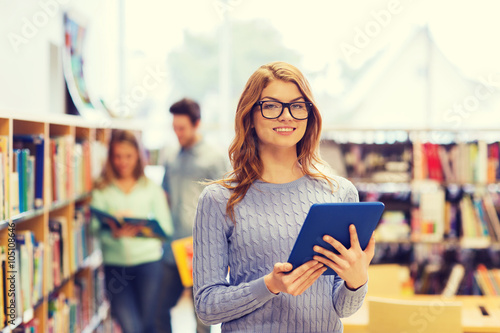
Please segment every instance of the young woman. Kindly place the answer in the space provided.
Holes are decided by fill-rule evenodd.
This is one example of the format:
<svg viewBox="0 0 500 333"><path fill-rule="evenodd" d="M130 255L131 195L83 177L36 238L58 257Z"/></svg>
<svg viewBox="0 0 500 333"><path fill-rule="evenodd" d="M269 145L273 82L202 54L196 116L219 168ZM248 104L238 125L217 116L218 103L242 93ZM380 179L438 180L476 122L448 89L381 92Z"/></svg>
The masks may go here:
<svg viewBox="0 0 500 333"><path fill-rule="evenodd" d="M324 240L340 252L339 256L320 247L314 250L330 259L319 256L292 271L292 265L286 262L309 209L313 203L358 201L357 189L347 180L340 177L328 177L319 171L320 158L318 154L321 126L321 117L314 101L308 82L298 69L286 63L276 62L261 66L249 79L240 98L236 111L235 136L229 150L233 170L231 176L206 187L199 199L194 229L194 278L195 306L199 317L208 324L222 323L222 332L343 332L343 327L340 318L353 314L362 305L367 289L367 270L374 253L373 237L364 252L360 247L355 229L351 226L351 248L347 249L331 237L325 236ZM327 267L331 267L338 275L321 276Z"/></svg>
<svg viewBox="0 0 500 333"><path fill-rule="evenodd" d="M159 239L135 237L139 230L134 226L124 227L120 229L108 230L99 229L99 223L95 220L93 226L97 232L101 242L103 257L107 295L111 303L111 313L121 326L123 333L136 332L155 332L155 316L158 298L156 294L159 288L161 273L161 267L162 245ZM170 216L165 195L160 186L147 179L144 174L144 166L137 139L131 131L115 130L112 135L108 152L108 159L92 196L92 206L116 216L145 217L155 217L168 235L172 233L172 228Z"/></svg>

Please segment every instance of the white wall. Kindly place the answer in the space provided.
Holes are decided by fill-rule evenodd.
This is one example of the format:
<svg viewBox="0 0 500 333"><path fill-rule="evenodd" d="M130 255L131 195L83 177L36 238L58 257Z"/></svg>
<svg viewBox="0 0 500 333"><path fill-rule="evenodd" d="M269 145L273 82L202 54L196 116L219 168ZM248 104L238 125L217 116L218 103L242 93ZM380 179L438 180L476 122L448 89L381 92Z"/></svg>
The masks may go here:
<svg viewBox="0 0 500 333"><path fill-rule="evenodd" d="M63 27L63 12L67 10L76 13L86 21L89 27L86 48L88 55L86 61L93 70L89 76L89 88L104 93L113 93L117 72L112 65L117 57L116 39L116 0L100 2L96 0L26 0L22 1L0 0L0 110L15 113L64 113L64 84L60 52L64 44ZM92 75L96 71L102 75ZM110 70L103 71L103 67Z"/></svg>

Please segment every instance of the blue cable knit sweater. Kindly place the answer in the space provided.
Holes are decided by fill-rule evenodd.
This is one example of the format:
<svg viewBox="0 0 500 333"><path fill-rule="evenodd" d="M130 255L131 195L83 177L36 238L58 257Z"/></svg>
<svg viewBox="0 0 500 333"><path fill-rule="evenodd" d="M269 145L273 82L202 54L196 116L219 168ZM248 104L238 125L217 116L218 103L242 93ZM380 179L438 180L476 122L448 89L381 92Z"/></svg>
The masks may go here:
<svg viewBox="0 0 500 333"><path fill-rule="evenodd" d="M309 209L313 203L336 202L359 202L357 190L349 181L341 177L335 177L333 195L330 186L325 180L304 177L286 184L275 184L256 181L250 188L242 201L235 206L236 226L226 215L226 205L231 192L218 184L208 185L201 194L198 204L194 228L194 257L193 264L195 307L199 318L207 324L222 323L222 332L343 332L343 327L340 318L350 316L360 308L367 290L366 284L355 291L347 289L343 280L336 275L322 276L300 296L293 296L285 293L273 294L266 287L263 277L272 271L275 263L286 262ZM227 278L229 266L229 283Z"/></svg>

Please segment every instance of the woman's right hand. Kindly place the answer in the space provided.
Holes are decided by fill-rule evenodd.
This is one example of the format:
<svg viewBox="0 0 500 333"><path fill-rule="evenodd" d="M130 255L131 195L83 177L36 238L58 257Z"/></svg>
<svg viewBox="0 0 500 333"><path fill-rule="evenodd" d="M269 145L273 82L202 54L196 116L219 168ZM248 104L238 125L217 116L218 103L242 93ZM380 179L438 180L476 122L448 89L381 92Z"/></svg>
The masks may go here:
<svg viewBox="0 0 500 333"><path fill-rule="evenodd" d="M300 295L312 285L327 269L323 264L313 260L312 260L296 268L293 272L289 273L292 269L292 264L288 263L276 263L272 272L264 277L264 281L268 289L275 294L282 292L296 296Z"/></svg>
<svg viewBox="0 0 500 333"><path fill-rule="evenodd" d="M124 224L121 228L112 227L112 235L114 238L127 237L135 237L140 230L141 226L128 224Z"/></svg>

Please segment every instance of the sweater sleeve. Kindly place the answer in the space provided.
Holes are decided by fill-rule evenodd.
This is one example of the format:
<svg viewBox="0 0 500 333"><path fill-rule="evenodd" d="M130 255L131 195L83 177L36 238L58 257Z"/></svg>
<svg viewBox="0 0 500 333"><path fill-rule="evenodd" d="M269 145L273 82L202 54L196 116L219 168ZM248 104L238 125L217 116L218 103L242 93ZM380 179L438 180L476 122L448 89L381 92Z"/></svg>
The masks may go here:
<svg viewBox="0 0 500 333"><path fill-rule="evenodd" d="M217 200L217 187L210 185L202 192L198 204L193 232L194 242L194 249L193 268L195 308L199 318L206 324L210 325L237 319L259 308L276 295L270 292L265 285L263 277L249 282L233 286L227 281L228 269L228 242L232 229L232 221L226 218L221 209L225 200Z"/></svg>
<svg viewBox="0 0 500 333"><path fill-rule="evenodd" d="M354 291L347 288L344 281L336 275L335 276L333 295L333 305L339 317L342 318L348 317L357 312L362 305L367 292L367 282L362 286Z"/></svg>
<svg viewBox="0 0 500 333"><path fill-rule="evenodd" d="M357 190L355 186L348 180L344 178L343 177L340 185L343 192L343 202L359 202L359 195Z"/></svg>

